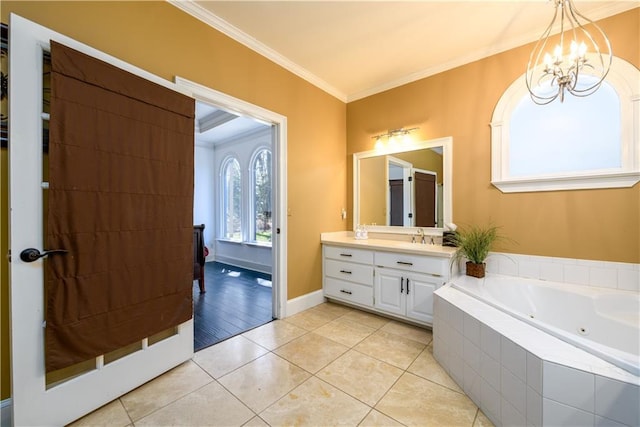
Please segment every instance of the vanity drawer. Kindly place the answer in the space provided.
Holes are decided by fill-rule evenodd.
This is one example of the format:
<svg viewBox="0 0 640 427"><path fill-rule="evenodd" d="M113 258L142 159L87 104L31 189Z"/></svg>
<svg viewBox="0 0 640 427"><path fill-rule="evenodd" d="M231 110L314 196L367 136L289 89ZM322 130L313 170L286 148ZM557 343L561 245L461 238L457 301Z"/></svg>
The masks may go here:
<svg viewBox="0 0 640 427"><path fill-rule="evenodd" d="M324 290L326 296L335 298L354 303L371 307L373 304L373 287L351 282L348 282L329 277L325 277Z"/></svg>
<svg viewBox="0 0 640 427"><path fill-rule="evenodd" d="M347 281L359 283L370 286L373 286L373 266L340 261L329 259L325 259L325 275Z"/></svg>
<svg viewBox="0 0 640 427"><path fill-rule="evenodd" d="M430 274L439 277L446 277L448 272L449 264L449 260L445 258L433 257L399 253L383 252L375 252L375 265L384 267L404 270Z"/></svg>
<svg viewBox="0 0 640 427"><path fill-rule="evenodd" d="M345 261L367 264L372 264L374 258L373 251L361 249L356 249L348 247L328 246L324 246L324 254L326 258L330 258Z"/></svg>

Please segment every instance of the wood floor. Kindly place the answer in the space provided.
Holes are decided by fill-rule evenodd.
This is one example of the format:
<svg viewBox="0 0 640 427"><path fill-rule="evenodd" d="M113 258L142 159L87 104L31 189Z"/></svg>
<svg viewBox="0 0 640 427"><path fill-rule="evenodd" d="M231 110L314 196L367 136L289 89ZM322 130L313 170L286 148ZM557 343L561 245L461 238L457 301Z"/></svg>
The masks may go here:
<svg viewBox="0 0 640 427"><path fill-rule="evenodd" d="M194 313L194 351L199 350L269 322L272 320L272 292L271 283L270 275L240 268L217 262L207 262L205 268L205 275L206 293L200 294L197 280L193 285Z"/></svg>

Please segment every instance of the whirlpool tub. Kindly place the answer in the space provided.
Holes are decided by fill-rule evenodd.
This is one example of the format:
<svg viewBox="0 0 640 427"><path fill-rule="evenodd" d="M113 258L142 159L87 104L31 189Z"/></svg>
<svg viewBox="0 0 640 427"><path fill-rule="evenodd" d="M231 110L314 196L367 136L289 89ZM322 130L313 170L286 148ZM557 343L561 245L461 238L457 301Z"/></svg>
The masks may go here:
<svg viewBox="0 0 640 427"><path fill-rule="evenodd" d="M434 293L434 356L464 391L496 425L640 425L640 295L636 292L567 284L491 274L482 280L460 275Z"/></svg>

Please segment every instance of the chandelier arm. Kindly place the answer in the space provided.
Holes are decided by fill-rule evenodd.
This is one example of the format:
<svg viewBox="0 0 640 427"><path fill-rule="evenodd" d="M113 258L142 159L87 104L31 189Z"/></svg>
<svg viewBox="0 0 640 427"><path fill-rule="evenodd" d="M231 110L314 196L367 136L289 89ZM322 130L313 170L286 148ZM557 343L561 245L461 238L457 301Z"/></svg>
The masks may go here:
<svg viewBox="0 0 640 427"><path fill-rule="evenodd" d="M594 54L598 61L601 69L603 70L596 83L588 88L575 90L578 93L582 92L585 93L590 94L594 92L593 88L598 89L602 82L607 76L611 66L613 56L610 41L602 29L595 22L583 15L571 4L570 12L572 17L578 25L581 32L589 41L591 45L595 50ZM587 25L592 26L601 36L607 48L605 55L601 50L600 46L596 41L594 37L585 27ZM588 66L595 71L597 69L585 61L582 65ZM577 17L581 18L584 22L584 26L580 21ZM608 60L606 62L604 56L606 55ZM573 0L566 0L570 2Z"/></svg>
<svg viewBox="0 0 640 427"><path fill-rule="evenodd" d="M557 19L558 13L558 6L556 2L555 10L554 14L550 23L536 43L536 44L530 56L529 61L527 67L527 75L531 74L531 79L532 79L536 68L538 67L541 61L540 60L542 56L548 41L549 36ZM527 77L527 86L530 87L530 79Z"/></svg>

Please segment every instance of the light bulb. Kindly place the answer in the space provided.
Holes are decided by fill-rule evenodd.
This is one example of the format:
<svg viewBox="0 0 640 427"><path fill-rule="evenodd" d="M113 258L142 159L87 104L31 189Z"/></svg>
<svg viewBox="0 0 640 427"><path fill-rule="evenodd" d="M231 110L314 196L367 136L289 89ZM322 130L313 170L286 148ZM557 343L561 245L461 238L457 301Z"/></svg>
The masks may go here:
<svg viewBox="0 0 640 427"><path fill-rule="evenodd" d="M555 49L554 50L554 61L555 63L559 63L562 62L562 54L563 54L562 50L563 50L561 45L556 45Z"/></svg>
<svg viewBox="0 0 640 427"><path fill-rule="evenodd" d="M585 56L587 51L587 47L585 43L583 42L581 42L579 46L578 53L579 56L582 60Z"/></svg>

